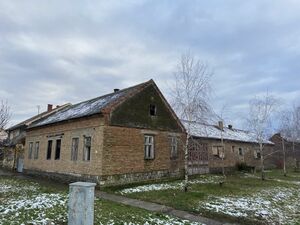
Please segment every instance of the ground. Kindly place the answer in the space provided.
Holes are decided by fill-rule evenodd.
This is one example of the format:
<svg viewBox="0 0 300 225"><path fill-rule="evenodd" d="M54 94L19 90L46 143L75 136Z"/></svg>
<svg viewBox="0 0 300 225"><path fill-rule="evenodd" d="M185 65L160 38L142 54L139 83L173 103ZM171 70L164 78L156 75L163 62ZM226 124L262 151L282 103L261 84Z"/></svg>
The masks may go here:
<svg viewBox="0 0 300 225"><path fill-rule="evenodd" d="M0 174L0 225L39 224L67 224L67 209L68 187L63 185L59 185L51 182L32 180L24 177L2 176ZM192 223L172 217L160 214L149 213L148 211L103 200L97 198L95 201L95 224L126 224L130 225L139 224L179 224L177 225L190 224L196 225L199 223Z"/></svg>
<svg viewBox="0 0 300 225"><path fill-rule="evenodd" d="M223 221L237 222L241 224L300 224L300 173L289 172L288 176L284 178L281 171L267 171L268 180L264 181L260 180L259 174L237 173L227 177L222 187L219 183L224 177L212 175L199 176L191 180L188 193L182 193L183 181L176 181L123 187L109 188L107 191L126 196L167 205L177 209L184 210Z"/></svg>
<svg viewBox="0 0 300 225"><path fill-rule="evenodd" d="M158 203L223 221L234 222L241 224L300 224L300 173L289 172L288 176L284 177L280 171L267 171L267 181L260 181L259 174L239 173L228 176L224 184L220 186L223 177L215 175L198 176L190 180L189 191L186 193L182 192L183 181L175 180L156 183L125 186L103 189L111 193ZM0 174L0 225L13 224L50 224L66 224L67 218L67 199L68 187L54 182L25 178L21 176L4 176ZM127 206L95 198L95 224L195 224L172 217L156 213L151 213L142 209Z"/></svg>

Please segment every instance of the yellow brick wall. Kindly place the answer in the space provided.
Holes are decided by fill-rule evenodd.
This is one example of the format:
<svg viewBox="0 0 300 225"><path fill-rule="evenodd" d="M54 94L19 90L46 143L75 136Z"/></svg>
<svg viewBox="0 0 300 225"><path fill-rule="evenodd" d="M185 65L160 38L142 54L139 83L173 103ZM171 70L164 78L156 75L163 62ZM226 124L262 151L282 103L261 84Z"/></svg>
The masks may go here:
<svg viewBox="0 0 300 225"><path fill-rule="evenodd" d="M24 169L33 170L39 170L49 172L53 172L71 174L78 174L101 175L102 158L103 130L103 118L97 117L91 118L84 118L75 121L62 123L55 125L29 130L27 133L25 149ZM83 161L83 137L84 135L92 137L91 156L91 161ZM39 155L38 159L28 159L29 143L34 142L33 147L38 140L40 142ZM72 138L74 138L79 136L78 161L71 161L71 152ZM55 141L59 137L47 137L47 136L60 134L63 133L61 140L61 151L59 160L54 160L55 154L55 148L56 144ZM51 160L46 159L48 140L53 140L52 149Z"/></svg>
<svg viewBox="0 0 300 225"><path fill-rule="evenodd" d="M255 158L254 155L254 151L258 146L251 143L233 142L228 140L224 141L225 149L225 156L223 162L222 159L218 157L213 155L212 148L214 146L221 146L221 141L215 140L210 140L205 142L208 143L209 163L209 168L218 168L222 167L223 164L225 168L226 167L234 167L238 164L236 163L241 163L243 162L250 166L256 167L260 165L260 160ZM240 146L243 149L244 155L242 156L239 155L239 150ZM234 151L232 150L232 146L235 146Z"/></svg>
<svg viewBox="0 0 300 225"><path fill-rule="evenodd" d="M184 157L182 145L183 135L180 133L175 133L163 131L156 131L121 127L107 126L104 129L103 167L103 175L123 174L134 173L141 173L155 171L166 170L175 171L183 168L183 157ZM144 135L147 134L154 135L155 157L153 160L148 160L144 159ZM177 159L171 159L171 153L169 137L172 136L178 136L178 152L179 154Z"/></svg>

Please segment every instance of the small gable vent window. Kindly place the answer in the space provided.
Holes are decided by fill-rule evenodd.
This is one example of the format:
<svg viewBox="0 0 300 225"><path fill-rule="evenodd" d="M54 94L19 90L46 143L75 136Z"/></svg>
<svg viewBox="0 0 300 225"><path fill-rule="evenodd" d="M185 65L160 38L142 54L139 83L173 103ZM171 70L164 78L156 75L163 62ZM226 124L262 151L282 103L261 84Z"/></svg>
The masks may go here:
<svg viewBox="0 0 300 225"><path fill-rule="evenodd" d="M156 105L150 104L149 111L150 116L156 116Z"/></svg>

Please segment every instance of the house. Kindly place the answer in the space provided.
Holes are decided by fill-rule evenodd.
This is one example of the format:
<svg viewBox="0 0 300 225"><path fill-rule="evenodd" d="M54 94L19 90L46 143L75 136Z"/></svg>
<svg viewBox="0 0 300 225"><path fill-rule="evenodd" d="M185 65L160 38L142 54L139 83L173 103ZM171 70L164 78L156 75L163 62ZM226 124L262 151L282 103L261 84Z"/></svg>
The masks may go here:
<svg viewBox="0 0 300 225"><path fill-rule="evenodd" d="M230 124L228 127L224 127L222 122L219 122L218 125L212 125L203 123L182 121L186 128L190 130L191 136L189 143L189 173L192 174L207 173L208 171L213 173L221 172L223 166L226 171L232 171L236 169L238 164L243 164L251 168L255 169L260 167L260 156L259 145L253 133L246 131L234 128ZM272 148L273 143L267 140L264 141L265 148ZM223 140L223 146L222 143L222 138Z"/></svg>
<svg viewBox="0 0 300 225"><path fill-rule="evenodd" d="M26 137L24 171L26 173L45 176L55 179L59 179L68 182L79 180L95 182L102 185L110 185L121 184L167 177L177 177L183 175L183 155L182 150L185 137L185 129L156 85L153 80L120 90L116 89L112 93L69 106L42 119L28 127Z"/></svg>
<svg viewBox="0 0 300 225"><path fill-rule="evenodd" d="M286 166L289 168L295 168L295 165L299 170L300 166L300 140L299 138L293 141L292 139L286 136L282 133L275 133L270 139L274 144L273 154L272 154L270 158L267 162L270 167L281 168L283 168L283 159L284 161L283 146L284 146L286 157Z"/></svg>
<svg viewBox="0 0 300 225"><path fill-rule="evenodd" d="M24 148L26 135L26 131L27 127L31 125L32 123L37 121L58 111L69 105L70 104L65 104L61 106L57 106L57 107L53 109L53 105L48 103L47 107L47 111L41 113L32 117L13 126L7 129L6 131L8 134L8 138L5 143L5 147L3 159L3 167L9 168L12 169L17 169L19 166L19 172L21 172L22 171L24 155Z"/></svg>

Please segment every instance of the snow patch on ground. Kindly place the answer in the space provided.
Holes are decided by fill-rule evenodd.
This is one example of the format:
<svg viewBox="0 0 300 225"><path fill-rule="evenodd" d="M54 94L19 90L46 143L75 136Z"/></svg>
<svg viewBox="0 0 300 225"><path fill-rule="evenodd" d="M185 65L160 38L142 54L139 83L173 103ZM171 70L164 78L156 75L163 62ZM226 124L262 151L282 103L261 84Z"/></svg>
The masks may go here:
<svg viewBox="0 0 300 225"><path fill-rule="evenodd" d="M154 191L165 190L174 189L172 190L181 189L184 187L184 181L176 181L178 182L162 183L156 184L152 184L137 186L132 188L128 188L118 191L118 193L122 194L126 194L142 192ZM200 184L217 183L223 178L220 176L202 176L199 178L188 181L190 185L196 184Z"/></svg>
<svg viewBox="0 0 300 225"><path fill-rule="evenodd" d="M198 210L204 209L224 214L235 217L252 218L250 219L267 221L268 224L290 224L299 217L300 205L299 206L300 196L300 191L296 188L272 188L274 189L265 190L258 193L256 195L240 197L212 197L205 203L201 202L198 208Z"/></svg>
<svg viewBox="0 0 300 225"><path fill-rule="evenodd" d="M161 218L156 217L158 216L153 216L153 214L148 214L142 219L146 222L143 223L143 225L150 225L154 224L159 225L205 225L205 224L197 222L191 222L187 220L183 220L173 217L166 215L162 215ZM115 221L112 219L107 223L100 223L100 225L113 225L120 224L120 221ZM139 225L142 223L128 222L124 222L121 224L126 225ZM132 219L134 220L138 218L133 217Z"/></svg>
<svg viewBox="0 0 300 225"><path fill-rule="evenodd" d="M4 204L2 205L1 203L0 208L0 213L3 214L7 214L21 210L30 210L41 209L45 209L53 207L57 205L62 205L66 204L66 198L60 194L52 194L44 193L36 196L32 196L30 199L26 197L16 200L10 200Z"/></svg>

